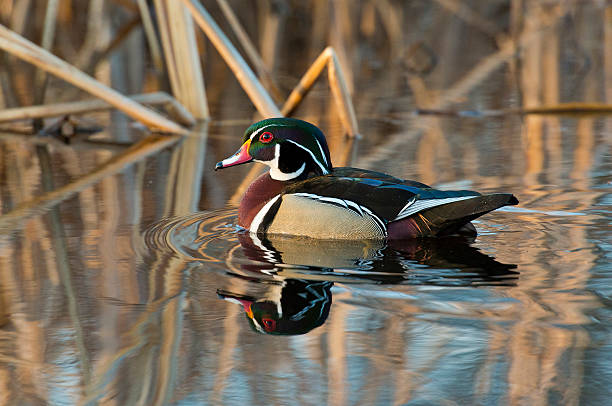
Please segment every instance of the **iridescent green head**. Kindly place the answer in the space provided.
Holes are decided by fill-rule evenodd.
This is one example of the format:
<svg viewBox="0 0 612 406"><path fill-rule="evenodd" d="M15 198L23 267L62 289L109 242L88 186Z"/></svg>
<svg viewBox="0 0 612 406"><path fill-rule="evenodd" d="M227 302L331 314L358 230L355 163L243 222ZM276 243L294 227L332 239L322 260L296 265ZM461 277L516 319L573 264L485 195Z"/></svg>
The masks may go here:
<svg viewBox="0 0 612 406"><path fill-rule="evenodd" d="M266 164L270 167L270 176L274 179L284 181L293 180L305 177L309 174L322 175L330 173L332 168L329 150L324 136L320 129L309 123L301 120L290 118L272 118L260 121L250 126L245 133L242 147L232 156L218 163L215 169L219 169L252 161L252 160Z"/></svg>

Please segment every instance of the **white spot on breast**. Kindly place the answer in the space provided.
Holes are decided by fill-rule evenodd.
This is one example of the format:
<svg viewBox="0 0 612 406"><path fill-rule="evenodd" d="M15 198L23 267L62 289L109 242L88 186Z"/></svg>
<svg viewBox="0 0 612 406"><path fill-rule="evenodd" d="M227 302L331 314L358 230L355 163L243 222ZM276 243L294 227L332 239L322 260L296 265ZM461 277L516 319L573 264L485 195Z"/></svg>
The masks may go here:
<svg viewBox="0 0 612 406"><path fill-rule="evenodd" d="M252 233L257 233L258 230L265 216L268 212L274 203L279 199L281 195L277 195L264 205L255 216L253 220L249 229Z"/></svg>

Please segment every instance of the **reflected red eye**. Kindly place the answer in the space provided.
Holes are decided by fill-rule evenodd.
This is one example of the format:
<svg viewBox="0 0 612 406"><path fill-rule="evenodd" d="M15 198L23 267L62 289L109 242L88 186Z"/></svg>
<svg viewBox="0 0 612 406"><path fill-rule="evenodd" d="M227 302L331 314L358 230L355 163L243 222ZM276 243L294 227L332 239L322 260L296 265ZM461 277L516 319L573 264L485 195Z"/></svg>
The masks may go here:
<svg viewBox="0 0 612 406"><path fill-rule="evenodd" d="M259 140L260 142L264 143L268 143L272 141L274 137L272 133L268 132L264 132L260 135Z"/></svg>
<svg viewBox="0 0 612 406"><path fill-rule="evenodd" d="M268 331L274 331L276 327L276 321L272 319L267 318L263 318L262 321L265 330Z"/></svg>

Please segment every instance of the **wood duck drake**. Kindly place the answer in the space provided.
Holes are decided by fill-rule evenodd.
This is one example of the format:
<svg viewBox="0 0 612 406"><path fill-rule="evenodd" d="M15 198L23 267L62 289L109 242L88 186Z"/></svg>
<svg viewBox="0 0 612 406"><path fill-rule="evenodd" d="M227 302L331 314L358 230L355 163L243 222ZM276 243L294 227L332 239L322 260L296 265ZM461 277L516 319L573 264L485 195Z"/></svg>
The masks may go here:
<svg viewBox="0 0 612 406"><path fill-rule="evenodd" d="M511 194L499 193L484 195L474 191L439 191L419 182L400 179L383 173L350 167L334 168L331 163L329 150L324 136L320 129L305 121L289 118L270 118L253 124L246 130L241 148L232 156L216 164L215 170L254 161L266 164L271 169L253 182L243 196L238 213L238 224L251 232L259 234L282 234L324 239L400 239L449 235L454 234L475 235L476 231L470 221L502 206L518 204L518 200Z"/></svg>

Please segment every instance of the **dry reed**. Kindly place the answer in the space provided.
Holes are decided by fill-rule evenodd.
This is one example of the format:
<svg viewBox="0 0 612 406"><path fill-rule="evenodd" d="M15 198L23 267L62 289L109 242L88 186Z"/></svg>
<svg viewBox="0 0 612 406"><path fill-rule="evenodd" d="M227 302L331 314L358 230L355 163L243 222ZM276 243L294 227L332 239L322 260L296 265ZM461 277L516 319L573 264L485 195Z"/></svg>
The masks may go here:
<svg viewBox="0 0 612 406"><path fill-rule="evenodd" d="M276 369L268 358L265 363L240 342L240 309L229 306L207 313L216 304L199 291L187 291L186 278L195 277L179 263L163 257L148 270L148 277L142 278L142 272L124 272L129 259L113 252L119 244L122 251L136 257L125 240L137 240L141 232L142 210L171 215L171 205L184 206L173 201L171 194L181 177L192 175L173 166L173 175L166 178L159 172L160 196L168 197L146 203L144 165L139 163L134 189L98 198L97 191L90 187L79 194L80 213L70 213L58 206L63 218L84 223L84 243L70 259L89 272L86 278L66 279L61 245L55 248L52 240L59 238L71 242L49 216L29 220L28 229L13 240L2 240L0 304L0 323L10 321L11 335L3 337L25 352L17 353L0 375L3 398L9 403L20 402L24 389L41 403L49 399L47 382L65 378L57 368L48 369L50 359L29 357L32 349L45 348L48 352L78 358L78 365L86 372L91 368L94 381L75 382L73 387L81 403L100 401L151 404L171 399L180 402L192 388L212 387L212 398L219 402L235 393L229 385L232 371L239 367L246 380L240 392L249 395L268 393L270 403L283 403L275 383L257 381L262 366L270 374L285 374L287 366L309 362L328 389L321 403L343 403L349 398L364 404L375 403L381 388L375 381L365 379L349 391L341 379L361 373L353 364L356 357L366 361L385 381L402 383L391 387L387 393L393 403L402 404L415 400L422 392L422 382L446 370L443 354L449 343L448 334L430 336L426 346L415 346L414 337L418 330L402 338L393 333L409 325L417 328L422 320L406 319L406 315L431 313L431 306L423 306L413 300L394 300L392 306L379 312L384 300L378 300L372 315L389 334L375 335L346 330L344 323L361 304L350 303L356 297L351 291L334 293L334 317L303 340L306 352L298 357L291 351L281 351L283 358ZM564 246L562 239L550 239L550 233L542 233L520 257L529 258L530 274L540 273L558 288L547 295L538 294L542 278L522 278L519 286L508 291L511 300L528 305L529 311L515 315L512 307L483 309L478 317L492 321L486 330L488 338L483 344L481 364L474 364L474 400L478 401L499 394L489 384L499 366L506 372L501 383L509 387L507 397L511 403L538 403L554 392L569 403L577 403L587 374L581 367L585 349L591 345L585 329L584 309L599 299L586 288L591 274L590 269L599 259L584 248L578 254ZM473 173L475 181L487 187L511 184L526 188L521 192L528 204L541 204L547 197L528 187L537 176L550 184L557 169L553 165L561 151L571 167L570 175L580 191L589 188L585 174L601 156L594 144L598 134L591 118L581 119L570 143L563 143L549 131L555 120L526 120L522 137L528 142L525 148L514 148L506 155L508 168L502 175L480 174L487 171L486 158L490 150L476 144L465 150L465 156L459 164L466 173ZM489 73L506 63L515 64L519 77L524 76L532 90L521 97L519 103L530 106L526 111L562 106L554 95L544 99L532 98L532 94L551 93L545 77L559 61L537 52L528 54L538 62L529 66L516 63L517 55L537 41L552 47L550 38L539 33L534 37L516 21L511 21L510 31L517 30L516 45L510 52L504 46L491 53L489 62L485 53L473 67L472 75L465 75L439 97L426 78L415 78L410 89L419 92L418 107L446 109L458 100L465 101L469 92L486 82ZM70 324L73 340L65 340L61 346L53 342L54 326L72 312L75 305L81 313L75 318L97 322L86 325L93 330L83 336L94 365L78 353L82 347L78 325ZM572 19L587 25L603 26L607 38L603 49L605 56L606 100L610 102L612 10L608 5L601 21L575 12ZM116 298L103 289L112 283L123 286L126 279L136 287L126 294L126 304L146 302L135 317L128 311L136 306L100 306L88 313L93 300L101 295ZM387 159L397 151L397 145L420 139L421 130L402 131L383 139L387 149L374 149L376 158ZM32 201L22 190L36 191L37 176L14 177L7 199ZM317 53L323 48L316 40L325 41L331 24L324 14L329 5L325 0L317 2L315 24L324 21L310 50ZM452 15L474 27L473 20L483 28L467 37L472 40L491 28L480 23L478 14L455 11ZM35 299L33 295L48 296L49 290L42 287L44 278L58 274L59 293L47 299ZM568 237L577 248L592 245L581 227L572 227ZM462 55L447 50L440 55L441 61L463 72ZM22 12L14 18L22 34L28 20L27 8L33 3L27 0L14 3ZM219 282L219 275L212 272L197 272L204 282L200 286L213 286ZM224 310L222 329L212 329L201 317L221 315ZM379 101L374 94L361 93L359 112ZM532 327L553 316L562 318L562 329L546 324L536 332ZM596 201L595 197L587 199L574 199L578 211L588 211ZM551 264L542 258L546 246L561 254ZM120 190L121 183L118 176L105 179L105 188ZM515 13L522 16L527 1L511 1ZM136 208L133 219L125 220L127 210L122 205L127 201ZM382 87L399 76L389 74L389 78L369 78ZM317 118L328 108L324 106L309 107L308 113ZM212 383L199 373L204 364L216 378ZM407 356L412 350L424 356L417 366ZM299 387L313 383L309 375L296 377ZM98 338L109 331L119 337L109 343ZM3 319L2 303L8 313L17 307L12 320ZM74 154L61 161L69 168L77 160ZM101 248L99 258L86 250L88 245ZM172 373L185 379L177 391ZM609 141L603 132L601 151L608 151ZM518 143L514 133L498 142ZM47 306L44 312L38 312L40 306L67 302L68 306ZM343 2L350 12L359 6L357 2ZM20 161L24 171L31 156L24 154ZM246 284L232 278L227 282L244 289ZM344 39L346 53L358 45ZM586 78L589 89L596 82L590 71ZM531 171L522 184L520 177L527 165ZM464 6L462 2L444 0L437 3ZM540 21L534 12L523 18L532 21ZM16 149L5 151L7 160L16 155ZM191 335L181 341L180 330L187 330ZM381 121L387 118L376 110L372 115ZM378 166L377 160L362 160L368 166ZM221 185L219 194L227 193L229 183ZM189 313L197 314L197 320L191 326ZM585 100L597 100L590 89ZM33 369L49 372L43 379ZM555 271L564 267L574 268L565 273ZM564 204L573 197L563 192ZM169 369L168 374L157 373L161 367ZM42 267L36 260L40 257L47 261ZM543 346L533 346L534 340L542 340ZM359 348L350 345L355 339L361 343ZM203 346L220 350L202 352ZM439 151L434 150L429 158L433 161ZM175 154L171 159L179 161L183 155ZM72 277L81 270L68 269ZM506 233L508 238L524 233ZM552 336L554 346L545 345ZM200 313L197 306L209 306ZM592 35L588 42L599 43ZM22 227L23 218L14 220ZM470 135L458 139L470 141ZM123 235L122 228L133 234ZM441 35L447 30L441 25ZM186 182L180 190L189 188Z"/></svg>
<svg viewBox="0 0 612 406"><path fill-rule="evenodd" d="M205 90L203 77L196 44L193 20L184 5L174 0L155 0L159 27L166 61L166 65L174 95L197 119L204 120L209 118L209 113Z"/></svg>
<svg viewBox="0 0 612 406"><path fill-rule="evenodd" d="M217 0L218 3L223 13L251 62L255 67L259 77L275 99L279 99L282 97L278 88L273 78L254 45L242 25L239 21L229 4L226 0Z"/></svg>
<svg viewBox="0 0 612 406"><path fill-rule="evenodd" d="M0 122L50 117L79 114L110 109L114 107L110 103L100 99L93 99L73 102L59 103L51 103L43 105L0 110ZM164 92L150 93L128 96L132 100L140 104L153 105L163 105L171 116L177 121L185 125L190 126L195 125L195 118L178 101L168 94Z"/></svg>
<svg viewBox="0 0 612 406"><path fill-rule="evenodd" d="M261 84L253 72L243 58L209 14L206 10L199 2L192 0L181 0L187 6L196 22L205 33L208 38L219 52L257 109L264 117L280 117L282 114L266 90Z"/></svg>
<svg viewBox="0 0 612 406"><path fill-rule="evenodd" d="M161 72L163 69L163 62L161 50L152 19L146 0L137 0L137 2L145 35L147 39L147 43L151 54L152 61L157 70Z"/></svg>
<svg viewBox="0 0 612 406"><path fill-rule="evenodd" d="M76 68L13 32L0 24L0 48L61 78L106 101L131 117L159 131L181 134L185 133L185 129L155 112L142 106L96 80Z"/></svg>

